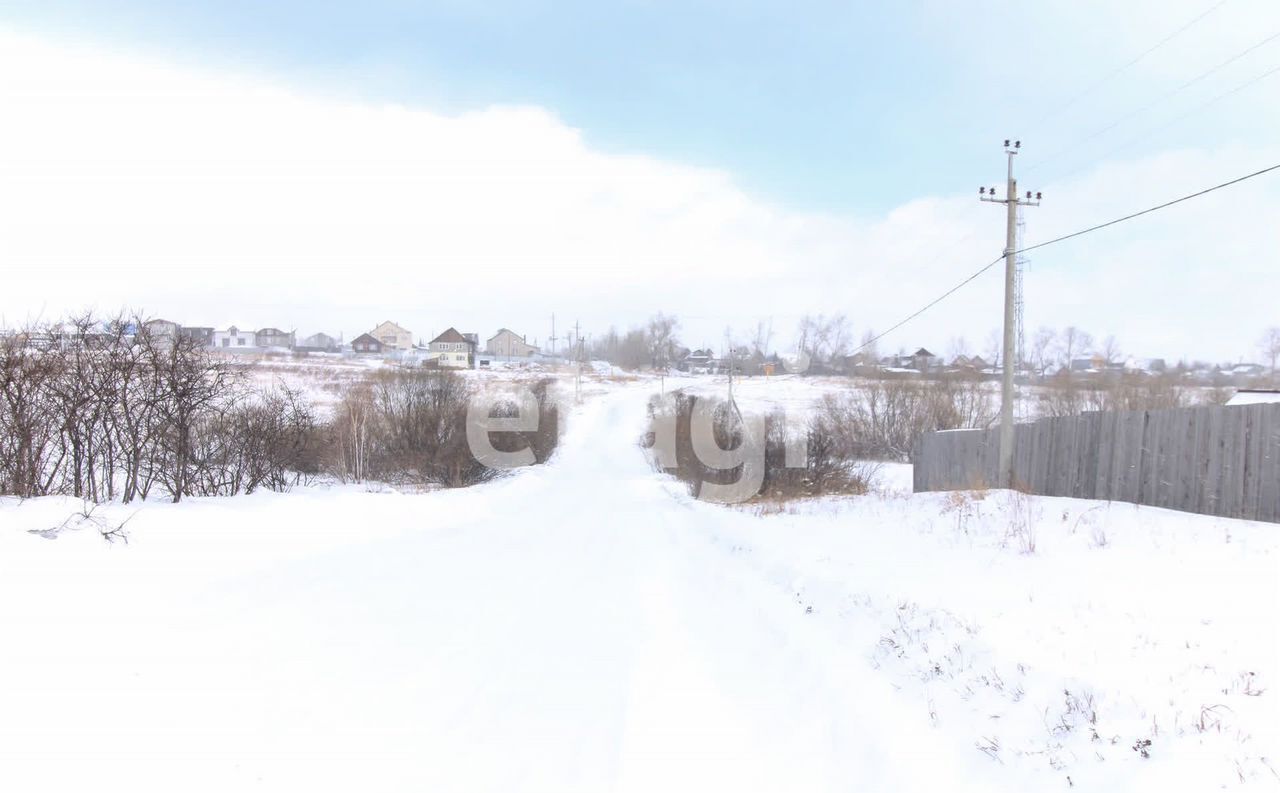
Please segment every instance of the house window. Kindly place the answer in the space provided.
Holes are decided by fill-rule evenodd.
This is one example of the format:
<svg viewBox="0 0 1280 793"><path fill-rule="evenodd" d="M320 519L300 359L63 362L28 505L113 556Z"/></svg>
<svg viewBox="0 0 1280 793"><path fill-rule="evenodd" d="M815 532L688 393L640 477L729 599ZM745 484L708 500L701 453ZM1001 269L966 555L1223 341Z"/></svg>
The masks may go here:
<svg viewBox="0 0 1280 793"><path fill-rule="evenodd" d="M244 346L246 342L247 341L243 338L238 338L237 340L238 346Z"/></svg>
<svg viewBox="0 0 1280 793"><path fill-rule="evenodd" d="M223 338L221 341L223 347L229 347L230 345L230 339L228 338Z"/></svg>

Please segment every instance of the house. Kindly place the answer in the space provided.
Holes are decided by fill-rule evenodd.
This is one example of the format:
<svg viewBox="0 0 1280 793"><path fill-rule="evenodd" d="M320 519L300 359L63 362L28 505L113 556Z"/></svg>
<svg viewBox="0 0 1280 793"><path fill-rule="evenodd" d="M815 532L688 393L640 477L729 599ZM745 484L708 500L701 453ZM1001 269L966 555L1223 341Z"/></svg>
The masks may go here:
<svg viewBox="0 0 1280 793"><path fill-rule="evenodd" d="M502 328L485 343L485 350L489 355L509 357L530 357L538 353L538 346L527 343L524 335L519 335L507 328Z"/></svg>
<svg viewBox="0 0 1280 793"><path fill-rule="evenodd" d="M295 345L295 332L285 332L276 328L265 328L257 330L255 334L256 345L261 348L283 348L292 349Z"/></svg>
<svg viewBox="0 0 1280 793"><path fill-rule="evenodd" d="M1235 377L1243 377L1245 378L1262 376L1266 371L1265 367L1259 364L1247 363L1242 363L1234 365L1230 370L1230 374Z"/></svg>
<svg viewBox="0 0 1280 793"><path fill-rule="evenodd" d="M351 347L352 351L358 354L380 354L384 352L384 344L378 339L367 332L355 338L351 343Z"/></svg>
<svg viewBox="0 0 1280 793"><path fill-rule="evenodd" d="M233 325L225 330L214 330L211 347L225 351L253 351L257 349L255 330L242 330Z"/></svg>
<svg viewBox="0 0 1280 793"><path fill-rule="evenodd" d="M1127 361L1124 366L1125 370L1136 373L1146 375L1161 375L1168 371L1168 367L1166 361L1160 358L1151 358L1147 359L1131 359Z"/></svg>
<svg viewBox="0 0 1280 793"><path fill-rule="evenodd" d="M451 327L430 342L428 346L429 354L429 360L442 368L472 368L476 344L465 335Z"/></svg>
<svg viewBox="0 0 1280 793"><path fill-rule="evenodd" d="M909 355L902 353L882 359L880 363L885 368L914 370L918 372L925 372L941 368L945 360L922 347Z"/></svg>
<svg viewBox="0 0 1280 793"><path fill-rule="evenodd" d="M1103 357L1094 355L1072 358L1069 364L1069 368L1071 372L1080 373L1095 373L1100 372L1107 368L1107 362Z"/></svg>
<svg viewBox="0 0 1280 793"><path fill-rule="evenodd" d="M304 338L296 344L295 350L301 352L337 352L341 346L341 342L339 338L323 333L316 333Z"/></svg>
<svg viewBox="0 0 1280 793"><path fill-rule="evenodd" d="M162 319L155 319L143 323L141 334L154 341L158 346L166 348L171 347L180 334L181 327L178 323Z"/></svg>
<svg viewBox="0 0 1280 793"><path fill-rule="evenodd" d="M190 339L196 345L202 347L212 347L215 330L213 327L179 326L178 333L181 338Z"/></svg>
<svg viewBox="0 0 1280 793"><path fill-rule="evenodd" d="M833 364L836 369L846 375L867 376L874 376L881 368L880 361L874 353L863 350L850 355L844 355L833 359Z"/></svg>
<svg viewBox="0 0 1280 793"><path fill-rule="evenodd" d="M942 358L922 347L910 356L911 363L911 367L923 372L929 371L943 366L944 362Z"/></svg>
<svg viewBox="0 0 1280 793"><path fill-rule="evenodd" d="M183 327L168 320L149 320L143 323L135 338L139 340L149 340L156 348L165 349L173 348L174 340L178 339L179 332Z"/></svg>
<svg viewBox="0 0 1280 793"><path fill-rule="evenodd" d="M689 352L678 362L677 367L680 371L695 373L709 373L714 365L714 356L711 349L696 349Z"/></svg>
<svg viewBox="0 0 1280 793"><path fill-rule="evenodd" d="M410 350L413 346L413 336L410 331L390 321L384 321L367 334L373 337L381 343L384 350Z"/></svg>

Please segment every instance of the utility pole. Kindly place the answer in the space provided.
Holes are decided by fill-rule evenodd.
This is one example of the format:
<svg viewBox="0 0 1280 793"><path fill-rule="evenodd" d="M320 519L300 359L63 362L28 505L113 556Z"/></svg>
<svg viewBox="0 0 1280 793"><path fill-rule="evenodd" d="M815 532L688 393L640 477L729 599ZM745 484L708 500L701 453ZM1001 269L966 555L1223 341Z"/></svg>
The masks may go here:
<svg viewBox="0 0 1280 793"><path fill-rule="evenodd" d="M575 340L571 349L574 349L574 356L576 360L575 385L575 402L580 405L582 400L581 391L582 365L583 351L582 338L579 329L579 323L575 320L574 329L574 334Z"/></svg>
<svg viewBox="0 0 1280 793"><path fill-rule="evenodd" d="M728 383L727 396L728 402L731 406L735 405L733 391L733 379L735 364L735 350L733 346L728 346Z"/></svg>
<svg viewBox="0 0 1280 793"><path fill-rule="evenodd" d="M555 358L556 352L556 344L557 338L555 328L555 315L554 312L551 316L551 334L549 338L551 346L551 354L552 358Z"/></svg>
<svg viewBox="0 0 1280 793"><path fill-rule="evenodd" d="M1039 206L1041 193L1037 192L1033 200L1030 190L1023 199L1019 197L1013 171L1013 159L1020 149L1020 140L1012 141L1005 139L1004 148L1007 158L1007 190L1005 198L998 198L995 188L979 187L980 200L1005 204L1007 212L1006 243L1004 251L1005 263L1001 407L999 444L999 474L1001 487L1009 487L1014 484L1012 475L1014 431L1014 378L1016 366L1016 352L1015 348L1017 287L1016 265L1018 206Z"/></svg>

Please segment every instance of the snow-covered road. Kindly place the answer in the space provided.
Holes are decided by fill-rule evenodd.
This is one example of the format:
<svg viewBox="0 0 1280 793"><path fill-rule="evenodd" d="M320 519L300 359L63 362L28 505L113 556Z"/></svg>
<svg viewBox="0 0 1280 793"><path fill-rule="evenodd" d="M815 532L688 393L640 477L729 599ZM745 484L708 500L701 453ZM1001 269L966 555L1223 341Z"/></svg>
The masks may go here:
<svg viewBox="0 0 1280 793"><path fill-rule="evenodd" d="M676 482L654 473L639 445L648 389L633 386L599 397L574 413L554 462L478 488L417 495L371 494L340 488L146 507L131 526L136 538L128 547L109 547L90 535L47 541L8 531L4 547L24 549L0 562L0 628L7 639L0 668L0 790L468 790L501 791L811 790L890 791L1020 788L1028 778L974 748L970 738L936 728L919 698L908 701L868 659L875 632L851 638L787 588L795 573L741 553L723 538L747 533L760 519L749 512L695 502ZM6 526L39 519L30 510L56 511L57 501L6 508Z"/></svg>
<svg viewBox="0 0 1280 793"><path fill-rule="evenodd" d="M10 688L0 719L2 774L24 791L91 782L95 789L312 789L556 791L927 789L949 755L916 724L898 722L887 684L805 631L803 609L746 568L723 564L723 553L693 528L701 521L731 519L739 514L691 501L678 485L654 474L639 446L647 391L632 389L600 398L574 415L555 462L477 490L386 498L394 508L361 515L320 510L302 500L280 516L303 534L321 522L400 523L403 529L373 541L288 558L228 577L189 557L191 577L148 569L142 557L84 573L97 577L94 603L53 591L65 569L29 570L49 599L27 596L20 614L8 598L5 617L63 628L55 645L9 647L2 665ZM200 508L255 523L252 513L205 502ZM145 538L113 555L147 557Z"/></svg>

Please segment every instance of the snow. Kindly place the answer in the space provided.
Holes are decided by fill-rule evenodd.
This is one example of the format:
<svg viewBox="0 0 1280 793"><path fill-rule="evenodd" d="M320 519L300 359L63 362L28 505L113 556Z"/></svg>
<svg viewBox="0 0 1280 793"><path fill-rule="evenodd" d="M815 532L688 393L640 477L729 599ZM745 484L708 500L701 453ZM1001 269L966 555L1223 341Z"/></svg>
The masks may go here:
<svg viewBox="0 0 1280 793"><path fill-rule="evenodd" d="M1280 402L1280 391L1246 390L1239 390L1225 403L1229 406L1261 404L1270 404Z"/></svg>
<svg viewBox="0 0 1280 793"><path fill-rule="evenodd" d="M57 498L0 503L0 788L8 790L475 790L479 791L828 790L1065 790L1191 790L1275 787L1277 527L1121 505L994 493L909 495L910 466L885 466L873 496L730 508L693 501L674 480L654 473L638 445L653 381L594 378L552 463L470 489L411 494L358 486L311 487L284 494L102 508L109 520L129 520L129 544L104 542L91 527L49 539L28 532L58 525L81 505ZM1150 739L1147 759L1132 747Z"/></svg>

